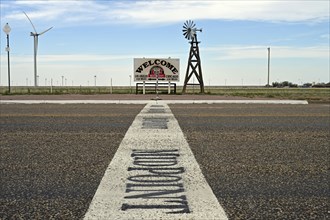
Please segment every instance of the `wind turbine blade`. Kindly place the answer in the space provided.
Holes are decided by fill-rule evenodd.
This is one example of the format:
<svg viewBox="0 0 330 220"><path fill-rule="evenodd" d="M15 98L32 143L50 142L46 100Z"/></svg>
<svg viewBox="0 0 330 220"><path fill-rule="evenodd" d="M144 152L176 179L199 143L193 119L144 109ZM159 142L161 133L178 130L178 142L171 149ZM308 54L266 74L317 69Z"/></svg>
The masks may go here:
<svg viewBox="0 0 330 220"><path fill-rule="evenodd" d="M36 33L37 33L36 29L31 20L25 12L23 10L23 12L26 16L30 22L35 32Z"/></svg>
<svg viewBox="0 0 330 220"><path fill-rule="evenodd" d="M37 35L41 35L45 33L51 29L54 27L52 27L44 31Z"/></svg>

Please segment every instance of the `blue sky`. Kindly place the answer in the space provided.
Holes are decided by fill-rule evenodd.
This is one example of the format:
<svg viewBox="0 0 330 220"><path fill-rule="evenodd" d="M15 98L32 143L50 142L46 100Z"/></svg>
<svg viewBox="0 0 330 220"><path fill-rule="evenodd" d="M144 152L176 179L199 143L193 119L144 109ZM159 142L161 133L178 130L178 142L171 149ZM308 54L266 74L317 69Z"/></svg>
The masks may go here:
<svg viewBox="0 0 330 220"><path fill-rule="evenodd" d="M201 1L176 0L158 1L133 1L129 0L107 1L89 1L85 0L75 1L27 1L1 0L1 28L8 22L12 29L10 36L11 80L14 85L33 85L33 39L30 35L32 27L22 11L26 11L39 33L53 26L54 28L39 37L38 62L39 85L49 85L52 78L54 85L61 85L63 75L67 86L94 85L95 74L97 85L110 85L111 78L114 85L129 85L130 76L133 72L133 58L150 57L168 58L180 58L180 85L183 85L190 45L182 34L182 25L187 20L193 20L198 28L203 28L203 32L198 34L204 79L205 85L265 85L267 81L267 47L271 47L271 65L270 82L287 80L299 84L307 82L329 82L329 1L307 0L300 1L296 0L276 1L261 0ZM7 55L5 51L6 36L1 30L1 64L0 85L7 85Z"/></svg>

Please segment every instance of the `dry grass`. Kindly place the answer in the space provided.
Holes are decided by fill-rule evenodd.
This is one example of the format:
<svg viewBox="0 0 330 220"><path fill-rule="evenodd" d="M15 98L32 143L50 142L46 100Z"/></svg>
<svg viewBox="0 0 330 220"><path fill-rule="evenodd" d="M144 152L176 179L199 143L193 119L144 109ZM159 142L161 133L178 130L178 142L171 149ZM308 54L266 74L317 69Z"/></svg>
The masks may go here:
<svg viewBox="0 0 330 220"><path fill-rule="evenodd" d="M210 95L233 96L237 97L260 98L290 99L299 100L307 100L310 102L323 102L330 103L330 88L276 88L254 87L230 87L212 86L210 87L205 87L205 93ZM25 95L29 94L34 95L48 95L71 94L110 94L111 92L114 94L124 94L135 93L135 86L130 87L128 86L117 86L112 88L99 86L97 87L52 87L38 87L11 87L11 93L9 94L6 87L0 87L0 94L5 95ZM199 94L199 87L194 87L196 88L190 87L186 90L189 95L193 93ZM180 95L182 90L182 86L177 86L177 94ZM167 93L167 88L163 88L158 92L163 93ZM154 90L149 90L148 93L154 93Z"/></svg>

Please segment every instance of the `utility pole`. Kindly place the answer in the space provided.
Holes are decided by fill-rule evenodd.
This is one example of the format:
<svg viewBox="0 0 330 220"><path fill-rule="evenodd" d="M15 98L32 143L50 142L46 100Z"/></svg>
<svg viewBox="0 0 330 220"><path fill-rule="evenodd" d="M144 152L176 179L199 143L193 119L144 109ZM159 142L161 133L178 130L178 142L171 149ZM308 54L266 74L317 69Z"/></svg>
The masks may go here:
<svg viewBox="0 0 330 220"><path fill-rule="evenodd" d="M269 83L270 73L270 47L266 48L268 49L268 74L267 83L267 87L270 87L270 83L269 85L270 81Z"/></svg>

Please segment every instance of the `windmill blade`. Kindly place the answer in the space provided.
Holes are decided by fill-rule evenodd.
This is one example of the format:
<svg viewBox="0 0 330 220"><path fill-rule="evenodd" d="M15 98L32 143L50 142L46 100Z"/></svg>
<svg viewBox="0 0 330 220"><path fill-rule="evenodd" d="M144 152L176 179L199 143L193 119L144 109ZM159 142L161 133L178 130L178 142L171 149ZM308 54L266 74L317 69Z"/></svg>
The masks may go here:
<svg viewBox="0 0 330 220"><path fill-rule="evenodd" d="M188 32L184 32L183 34L185 37L186 39L188 35Z"/></svg>
<svg viewBox="0 0 330 220"><path fill-rule="evenodd" d="M202 29L199 29L195 28L196 24L191 20L186 20L186 22L184 23L182 31L183 31L183 35L184 35L186 39L191 40L195 39L197 34L197 31L202 32Z"/></svg>
<svg viewBox="0 0 330 220"><path fill-rule="evenodd" d="M196 36L196 29L194 29L196 28L192 29L190 35L191 35L191 39L195 38Z"/></svg>
<svg viewBox="0 0 330 220"><path fill-rule="evenodd" d="M184 24L183 28L187 29L189 26L189 21L187 20Z"/></svg>
<svg viewBox="0 0 330 220"><path fill-rule="evenodd" d="M191 35L191 29L189 28L187 32L187 36L190 41Z"/></svg>
<svg viewBox="0 0 330 220"><path fill-rule="evenodd" d="M36 29L31 20L25 12L23 10L23 12L26 16L30 22L35 32L36 33L37 33Z"/></svg>
<svg viewBox="0 0 330 220"><path fill-rule="evenodd" d="M52 29L53 27L50 28L44 31L37 35L41 35Z"/></svg>

